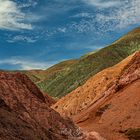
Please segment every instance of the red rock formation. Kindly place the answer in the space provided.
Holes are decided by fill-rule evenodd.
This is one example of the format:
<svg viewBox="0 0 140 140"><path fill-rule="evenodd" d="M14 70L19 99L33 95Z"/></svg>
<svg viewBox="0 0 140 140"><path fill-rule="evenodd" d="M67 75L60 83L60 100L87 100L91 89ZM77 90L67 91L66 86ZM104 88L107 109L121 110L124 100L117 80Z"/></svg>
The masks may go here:
<svg viewBox="0 0 140 140"><path fill-rule="evenodd" d="M73 137L77 137L82 134L77 127L76 128L72 122L72 121L64 119L56 112L49 107L50 103L49 105L50 97L47 101L46 99L40 91L26 76L19 73L13 74L15 73L9 73L1 72L0 75L0 139L5 140L21 140L19 139L26 140L55 140L72 139Z"/></svg>
<svg viewBox="0 0 140 140"><path fill-rule="evenodd" d="M117 79L124 68L130 61L132 59L133 55L132 55L127 58L123 60L123 61L112 67L106 69L93 76L83 85L79 87L78 88L67 95L59 100L58 101L57 103L52 106L52 108L58 112L63 116L65 116L72 117L72 118L84 110L85 110L91 106L93 104L100 98L101 98L103 94L113 82ZM83 119L85 117L84 115Z"/></svg>
<svg viewBox="0 0 140 140"><path fill-rule="evenodd" d="M47 96L44 97L42 93L40 91L28 78L28 77L22 74L18 73L12 73L0 72L0 140L104 140L99 134L94 132L88 133L89 132L84 132L74 125L72 121L69 119L64 119L56 112L52 109L51 110L50 106L53 101L51 97Z"/></svg>
<svg viewBox="0 0 140 140"><path fill-rule="evenodd" d="M128 140L127 136L125 135L127 131L131 130L129 133L134 129L134 134L129 134L130 139L134 139L139 140L140 138L140 50L118 64L114 66L104 70L92 77L82 86L81 86L68 95L59 100L57 103L52 106L54 109L64 116L68 116L72 117L75 123L86 131L91 133L86 134L90 137L93 133L90 131L95 131L100 133L104 137L108 140ZM135 130L138 130L137 135Z"/></svg>
<svg viewBox="0 0 140 140"><path fill-rule="evenodd" d="M97 102L93 104L87 109L77 115L74 119L78 124L81 127L88 131L94 130L98 132L107 139L112 140L128 140L128 139L125 135L125 134L128 130L132 130L131 131L130 139L134 139L139 140L140 138L140 131L139 133L140 127L140 51L135 54L135 55L131 60L125 67L116 81L111 85L108 88L103 94L102 98L100 98ZM135 132L135 130L138 130L137 134L133 132Z"/></svg>

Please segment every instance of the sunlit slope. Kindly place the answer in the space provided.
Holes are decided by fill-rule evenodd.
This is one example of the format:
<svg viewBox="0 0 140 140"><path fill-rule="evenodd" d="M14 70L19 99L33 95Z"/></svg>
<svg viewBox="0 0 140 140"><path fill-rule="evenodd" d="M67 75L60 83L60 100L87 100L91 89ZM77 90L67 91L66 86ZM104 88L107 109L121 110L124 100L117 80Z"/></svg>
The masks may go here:
<svg viewBox="0 0 140 140"><path fill-rule="evenodd" d="M50 77L45 80L41 81L38 85L42 90L46 92L50 95L52 96L61 97L67 94L76 88L84 83L90 77L94 75L100 71L108 67L112 66L116 64L128 56L133 53L140 48L140 28L138 28L134 30L125 35L121 38L109 46L105 47L106 48L101 49L94 53L92 53L84 57L82 57L76 62L72 65L68 67L69 68L62 71L61 71L55 75L52 74L51 77Z"/></svg>
<svg viewBox="0 0 140 140"><path fill-rule="evenodd" d="M135 54L132 58L123 69L120 74L118 78L103 92L101 97L81 112L77 114L77 115L73 117L73 120L78 123L78 125L88 131L94 130L100 133L105 139L110 140L140 140L140 110L139 106L140 100L140 51L139 51L135 53Z"/></svg>
<svg viewBox="0 0 140 140"><path fill-rule="evenodd" d="M78 60L66 60L68 61L64 61L57 64L51 67L46 70L37 70L23 71L30 79L36 83L40 82L44 80L48 79L52 76L54 76L61 71L65 70L66 69L77 61Z"/></svg>
<svg viewBox="0 0 140 140"><path fill-rule="evenodd" d="M114 83L121 73L122 71L131 60L133 57L135 53L132 55L131 55L122 61L115 65L111 67L105 69L95 75L91 77L81 86L80 86L67 95L63 97L56 103L51 107L58 112L63 116L73 117L75 116L84 110L85 110L92 104L98 100L108 88L110 85Z"/></svg>

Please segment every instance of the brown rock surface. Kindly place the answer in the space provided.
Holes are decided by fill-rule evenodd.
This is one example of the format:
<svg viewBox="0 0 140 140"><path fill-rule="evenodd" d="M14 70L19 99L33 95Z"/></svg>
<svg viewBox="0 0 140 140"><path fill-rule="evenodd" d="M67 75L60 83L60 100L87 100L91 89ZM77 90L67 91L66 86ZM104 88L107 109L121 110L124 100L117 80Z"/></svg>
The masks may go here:
<svg viewBox="0 0 140 140"><path fill-rule="evenodd" d="M49 107L50 106L51 98L46 99L40 91L28 78L28 77L19 73L12 73L0 72L0 139L3 140L56 140L71 139L79 137L82 134L78 128L68 119L64 119L56 112Z"/></svg>

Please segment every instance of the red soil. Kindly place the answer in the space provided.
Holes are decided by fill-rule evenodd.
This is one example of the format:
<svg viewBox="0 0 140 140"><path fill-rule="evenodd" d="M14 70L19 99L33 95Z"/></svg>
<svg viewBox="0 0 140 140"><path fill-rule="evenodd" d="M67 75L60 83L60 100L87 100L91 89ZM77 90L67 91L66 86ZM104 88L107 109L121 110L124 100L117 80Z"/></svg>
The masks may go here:
<svg viewBox="0 0 140 140"><path fill-rule="evenodd" d="M94 104L90 106L87 110L85 110L74 117L75 122L81 127L88 131L94 130L98 132L104 137L109 140L125 140L129 139L124 135L124 132L130 129L133 129L140 128L140 52L137 52L135 55L124 69L117 80L116 81L109 89L104 92L104 96L100 99ZM137 140L139 139L138 137Z"/></svg>
<svg viewBox="0 0 140 140"><path fill-rule="evenodd" d="M140 80L137 80L120 91L116 93L113 97L101 105L100 108L102 108L108 105L109 105L107 109L100 115L98 112L100 110L92 108L92 110L90 110L89 116L87 120L80 123L78 123L78 125L87 131L92 131L94 130L98 132L104 137L109 140L128 140L124 134L120 132L123 132L131 128L140 128Z"/></svg>

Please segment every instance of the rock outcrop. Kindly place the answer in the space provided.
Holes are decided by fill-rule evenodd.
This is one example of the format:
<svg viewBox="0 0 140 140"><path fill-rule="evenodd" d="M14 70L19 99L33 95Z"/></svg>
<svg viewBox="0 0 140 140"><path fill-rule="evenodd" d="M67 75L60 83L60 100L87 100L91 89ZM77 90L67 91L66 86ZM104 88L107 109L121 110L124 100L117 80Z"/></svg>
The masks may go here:
<svg viewBox="0 0 140 140"><path fill-rule="evenodd" d="M82 135L81 131L76 127L75 126L71 120L67 119L63 119L59 114L49 107L52 102L52 100L53 99L44 97L42 93L40 91L28 78L28 77L22 74L18 73L12 73L0 72L0 139L5 140L56 140L71 139L76 138Z"/></svg>
<svg viewBox="0 0 140 140"><path fill-rule="evenodd" d="M54 101L52 98L46 95L44 96L36 86L35 84L31 82L29 78L27 76L20 73L6 72L0 72L0 140L104 140L98 133L94 132L88 132L80 130L77 126L75 126L73 122L68 118L63 119L57 112L50 108L50 104L51 106Z"/></svg>

